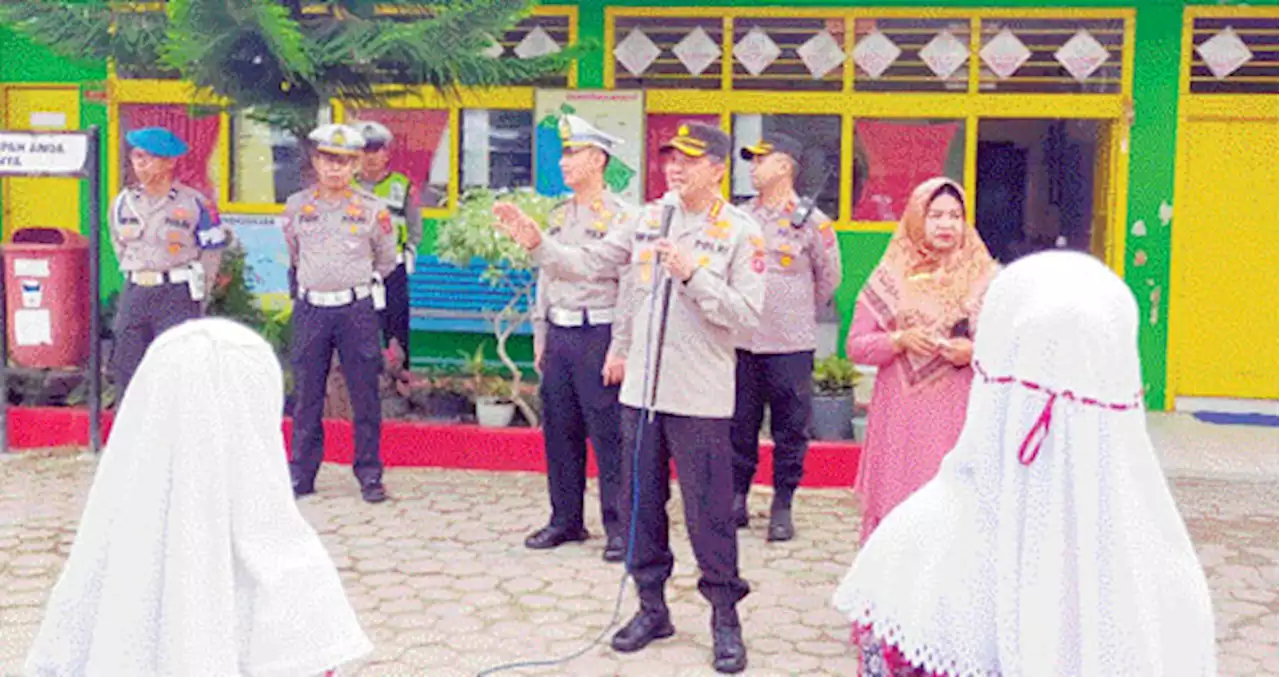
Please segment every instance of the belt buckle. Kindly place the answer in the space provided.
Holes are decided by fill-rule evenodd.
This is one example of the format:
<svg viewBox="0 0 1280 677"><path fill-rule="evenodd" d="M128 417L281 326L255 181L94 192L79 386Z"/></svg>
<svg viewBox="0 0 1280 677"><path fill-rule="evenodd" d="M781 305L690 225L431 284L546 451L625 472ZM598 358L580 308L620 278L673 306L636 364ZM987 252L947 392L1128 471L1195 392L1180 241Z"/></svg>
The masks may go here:
<svg viewBox="0 0 1280 677"><path fill-rule="evenodd" d="M138 271L133 274L133 279L136 284L147 287L158 286L164 282L164 273L153 271Z"/></svg>
<svg viewBox="0 0 1280 677"><path fill-rule="evenodd" d="M571 310L559 308L552 309L552 318L554 323L562 327L582 327L586 320L585 313L580 310Z"/></svg>

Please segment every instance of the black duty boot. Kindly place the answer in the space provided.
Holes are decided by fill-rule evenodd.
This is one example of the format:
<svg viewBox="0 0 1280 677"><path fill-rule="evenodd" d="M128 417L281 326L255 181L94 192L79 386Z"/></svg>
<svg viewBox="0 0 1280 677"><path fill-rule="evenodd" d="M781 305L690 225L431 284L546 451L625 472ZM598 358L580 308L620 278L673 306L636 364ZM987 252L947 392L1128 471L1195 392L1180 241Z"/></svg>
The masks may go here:
<svg viewBox="0 0 1280 677"><path fill-rule="evenodd" d="M744 528L748 526L747 498L746 494L735 494L733 498L732 511L732 517L737 528Z"/></svg>
<svg viewBox="0 0 1280 677"><path fill-rule="evenodd" d="M379 481L370 481L372 482L363 483L361 487L361 492L363 500L369 503L380 503L387 500L388 496L384 485Z"/></svg>
<svg viewBox="0 0 1280 677"><path fill-rule="evenodd" d="M626 556L626 543L623 537L617 534L608 534L604 551L602 557L604 561L614 563L623 562Z"/></svg>
<svg viewBox="0 0 1280 677"><path fill-rule="evenodd" d="M526 537L525 546L530 549L542 550L555 548L566 543L586 541L590 536L584 527L568 528L549 525Z"/></svg>
<svg viewBox="0 0 1280 677"><path fill-rule="evenodd" d="M791 512L791 493L784 494L780 493L775 495L771 508L770 520L767 537L767 541L790 541L795 535Z"/></svg>
<svg viewBox="0 0 1280 677"><path fill-rule="evenodd" d="M670 619L670 615L661 591L651 592L643 590L640 594L640 609L632 619L612 637L611 644L614 649L620 652L629 653L641 650L653 641L672 636L675 631Z"/></svg>
<svg viewBox="0 0 1280 677"><path fill-rule="evenodd" d="M712 628L713 642L713 667L717 672L732 674L741 672L747 667L747 652L742 637L742 629L734 606L713 608Z"/></svg>

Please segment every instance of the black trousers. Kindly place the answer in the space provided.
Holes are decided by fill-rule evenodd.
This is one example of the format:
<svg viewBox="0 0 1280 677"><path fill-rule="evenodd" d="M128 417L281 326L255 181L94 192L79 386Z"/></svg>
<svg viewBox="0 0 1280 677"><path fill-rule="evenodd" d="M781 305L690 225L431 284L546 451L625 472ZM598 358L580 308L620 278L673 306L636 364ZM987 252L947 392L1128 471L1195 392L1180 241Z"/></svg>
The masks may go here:
<svg viewBox="0 0 1280 677"><path fill-rule="evenodd" d="M734 452L734 489L737 494L747 494L759 460L759 433L766 403L770 409L772 437L775 445L773 461L773 482L776 493L788 496L794 493L802 478L812 416L812 379L814 356L812 351L781 354L759 354L738 350L737 358L735 412L731 434Z"/></svg>
<svg viewBox="0 0 1280 677"><path fill-rule="evenodd" d="M611 338L611 325L564 328L552 325L548 330L540 391L544 413L544 430L548 487L552 509L551 526L573 529L582 527L584 519L584 495L586 480L587 443L589 437L596 456L599 475L602 522L608 536L621 535L618 504L620 497L621 471L618 386L603 385L602 372Z"/></svg>
<svg viewBox="0 0 1280 677"><path fill-rule="evenodd" d="M379 394L379 378L382 367L379 339L379 320L371 299L365 298L343 307L316 307L300 299L294 303L291 359L295 382L291 471L295 484L311 488L323 458L324 434L322 419L327 383L333 352L337 350L353 409L355 453L353 471L362 485L381 481L383 466L380 455L381 405Z"/></svg>
<svg viewBox="0 0 1280 677"><path fill-rule="evenodd" d="M121 293L117 313L113 323L114 342L112 351L113 377L117 390L117 406L123 397L151 342L168 329L188 320L202 317L201 302L192 299L188 285L184 283L169 283L147 287L128 282Z"/></svg>
<svg viewBox="0 0 1280 677"><path fill-rule="evenodd" d="M410 333L410 315L407 271L405 265L399 265L384 281L386 296L386 307L378 313L385 344L389 345L392 338L397 339L404 354L403 367L408 368L410 363L409 347Z"/></svg>
<svg viewBox="0 0 1280 677"><path fill-rule="evenodd" d="M641 600L661 599L662 591L673 570L674 558L669 545L669 529L666 506L670 496L670 463L675 462L690 540L701 572L697 588L716 607L733 606L750 592L750 586L738 576L737 531L732 521L732 468L729 435L730 420L655 414L653 422L637 408L622 407L624 525L635 520L635 539L628 570L635 580ZM638 509L633 513L633 500L638 500Z"/></svg>

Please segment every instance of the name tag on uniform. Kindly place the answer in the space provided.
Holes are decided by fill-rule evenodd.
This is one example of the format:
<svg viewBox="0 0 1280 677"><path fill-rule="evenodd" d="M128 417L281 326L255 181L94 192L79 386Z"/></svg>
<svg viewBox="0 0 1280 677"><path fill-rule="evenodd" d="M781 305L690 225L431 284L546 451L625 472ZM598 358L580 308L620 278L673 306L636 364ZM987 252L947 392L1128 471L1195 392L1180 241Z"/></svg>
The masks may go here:
<svg viewBox="0 0 1280 677"><path fill-rule="evenodd" d="M171 217L166 217L164 222L166 226L174 227L185 228L189 227L189 223L186 221L178 219Z"/></svg>
<svg viewBox="0 0 1280 677"><path fill-rule="evenodd" d="M729 247L727 244L710 242L700 239L695 241L694 246L696 250L712 252L719 254L728 253Z"/></svg>

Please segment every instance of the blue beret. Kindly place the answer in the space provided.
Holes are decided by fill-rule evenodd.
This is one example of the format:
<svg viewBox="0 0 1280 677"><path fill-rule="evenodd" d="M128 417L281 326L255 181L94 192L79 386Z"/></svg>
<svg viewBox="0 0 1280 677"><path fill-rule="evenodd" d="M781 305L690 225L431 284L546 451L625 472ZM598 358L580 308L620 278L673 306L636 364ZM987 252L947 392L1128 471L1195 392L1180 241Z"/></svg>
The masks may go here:
<svg viewBox="0 0 1280 677"><path fill-rule="evenodd" d="M168 158L177 157L185 154L188 150L187 144L172 132L162 127L148 127L127 132L126 140L129 145L147 152L155 156Z"/></svg>

